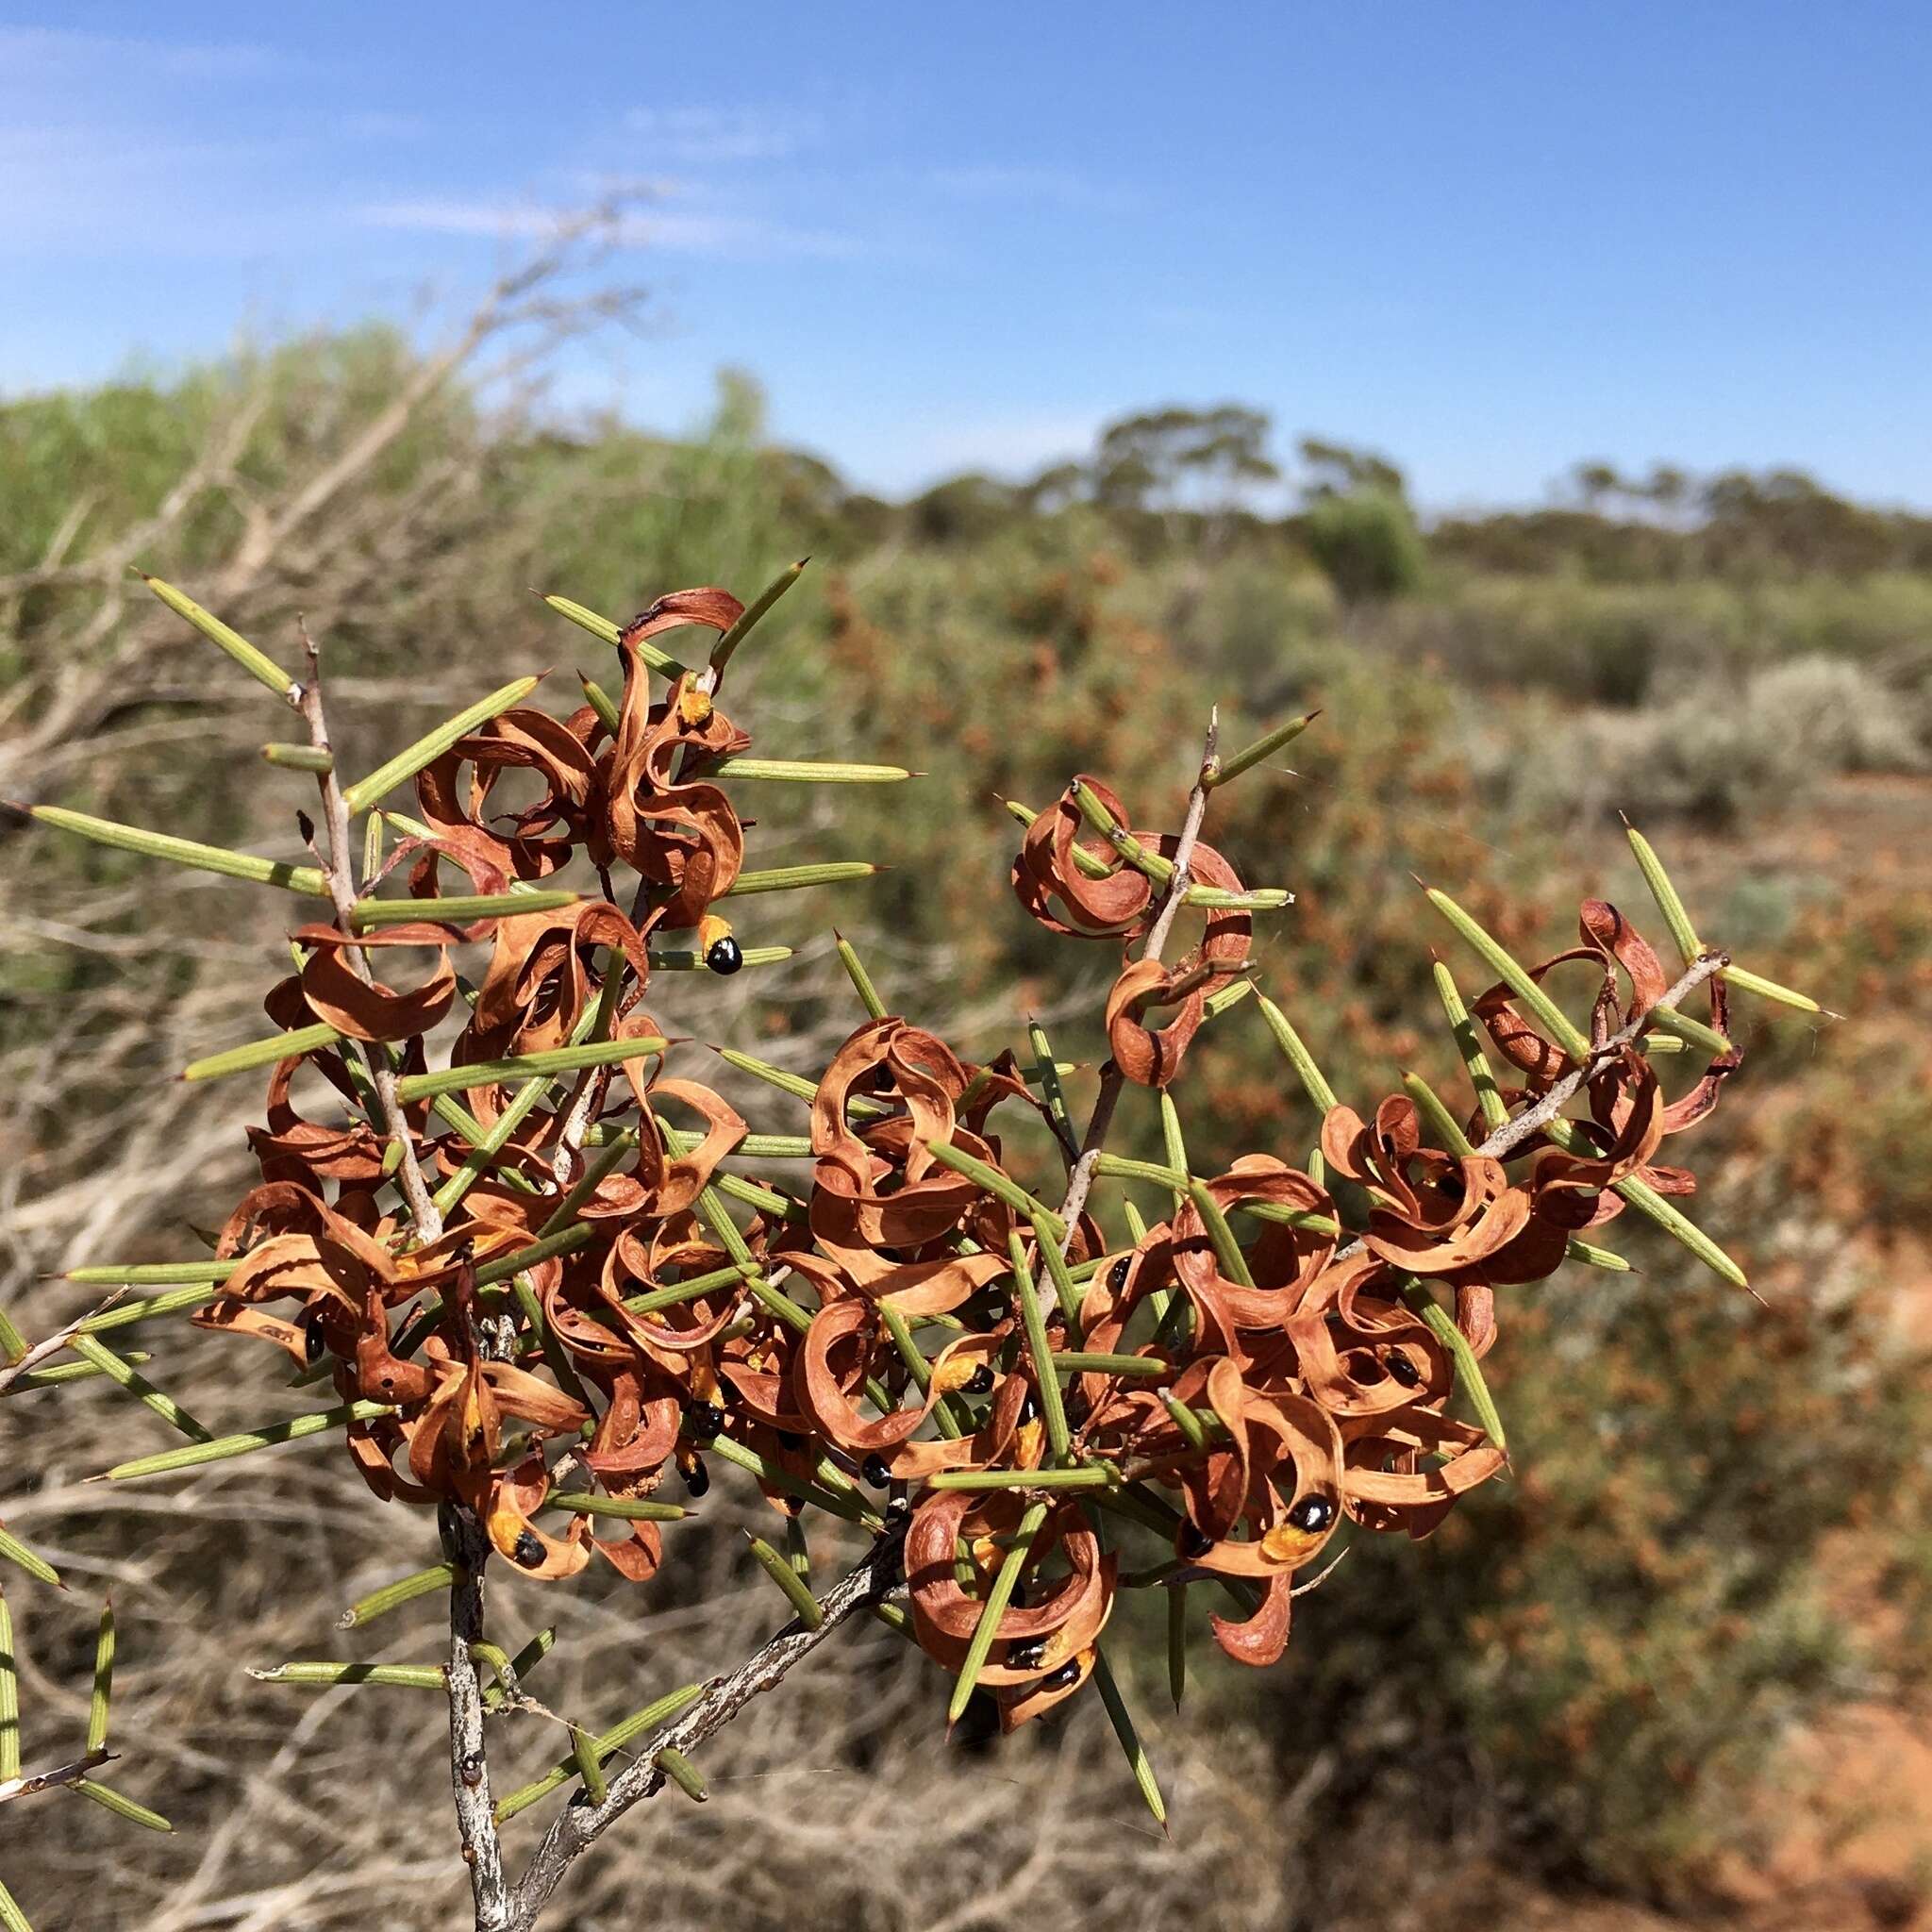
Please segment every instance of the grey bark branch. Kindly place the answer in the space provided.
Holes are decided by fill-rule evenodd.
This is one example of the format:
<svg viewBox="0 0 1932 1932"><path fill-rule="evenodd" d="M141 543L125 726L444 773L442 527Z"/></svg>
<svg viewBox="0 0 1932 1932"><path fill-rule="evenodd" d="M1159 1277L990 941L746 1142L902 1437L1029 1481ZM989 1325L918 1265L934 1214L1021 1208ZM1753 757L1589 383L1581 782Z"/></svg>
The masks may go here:
<svg viewBox="0 0 1932 1932"><path fill-rule="evenodd" d="M464 1861L469 1870L477 1932L503 1932L512 1922L490 1783L481 1684L472 1651L484 1636L483 1571L491 1547L475 1517L460 1505L444 1504L441 1520L446 1552L455 1571L449 1593L450 1653L445 1678L450 1715L451 1782Z"/></svg>
<svg viewBox="0 0 1932 1932"><path fill-rule="evenodd" d="M731 1721L751 1700L772 1690L854 1615L889 1596L898 1582L903 1526L893 1526L879 1536L865 1557L819 1601L823 1621L810 1630L794 1620L727 1675L716 1678L686 1711L638 1747L636 1760L611 1782L604 1803L593 1806L582 1792L554 1820L511 1895L507 1919L488 1923L508 1932L528 1932L573 1861L636 1805L655 1795L667 1781L656 1759L668 1749L689 1756Z"/></svg>

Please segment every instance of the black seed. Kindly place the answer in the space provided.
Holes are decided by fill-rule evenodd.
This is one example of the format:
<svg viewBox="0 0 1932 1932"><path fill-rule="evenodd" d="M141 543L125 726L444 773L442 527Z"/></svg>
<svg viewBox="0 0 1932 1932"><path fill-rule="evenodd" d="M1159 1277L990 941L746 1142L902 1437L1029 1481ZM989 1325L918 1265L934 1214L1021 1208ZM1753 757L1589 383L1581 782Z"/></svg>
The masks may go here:
<svg viewBox="0 0 1932 1932"><path fill-rule="evenodd" d="M709 1474L702 1459L694 1458L689 1470L684 1473L684 1480L688 1493L693 1497L702 1497L709 1488Z"/></svg>
<svg viewBox="0 0 1932 1932"><path fill-rule="evenodd" d="M1008 1648L1006 1660L1008 1667L1018 1670L1032 1670L1042 1661L1047 1641L1043 1638L1033 1641L1015 1644Z"/></svg>
<svg viewBox="0 0 1932 1932"><path fill-rule="evenodd" d="M1123 1289L1125 1283L1131 1263L1131 1257L1123 1257L1114 1262L1109 1270L1108 1279L1109 1289L1116 1292Z"/></svg>
<svg viewBox="0 0 1932 1932"><path fill-rule="evenodd" d="M706 952L705 963L713 974L724 975L733 974L741 969L743 963L742 952L735 939L727 935L714 941Z"/></svg>
<svg viewBox="0 0 1932 1932"><path fill-rule="evenodd" d="M1203 1532L1191 1520L1185 1520L1179 1527L1177 1544L1180 1554L1190 1558L1199 1557L1212 1547L1213 1540Z"/></svg>
<svg viewBox="0 0 1932 1932"><path fill-rule="evenodd" d="M317 1321L307 1325L305 1331L305 1359L311 1366L320 1359L326 1346L320 1324Z"/></svg>
<svg viewBox="0 0 1932 1932"><path fill-rule="evenodd" d="M995 1379L991 1366L983 1362L975 1367L973 1374L963 1386L964 1392L974 1395L982 1395L991 1392Z"/></svg>
<svg viewBox="0 0 1932 1932"><path fill-rule="evenodd" d="M539 1566L544 1559L544 1546L533 1531L526 1529L519 1533L513 1547L513 1558L521 1567L531 1568Z"/></svg>
<svg viewBox="0 0 1932 1932"><path fill-rule="evenodd" d="M1391 1376L1401 1385L1407 1388L1414 1388L1423 1381L1423 1374L1408 1356L1400 1352L1391 1352L1385 1359L1384 1365Z"/></svg>
<svg viewBox="0 0 1932 1932"><path fill-rule="evenodd" d="M1081 1676L1081 1664L1075 1657L1063 1664L1043 1679L1039 1687L1041 1690L1054 1691L1067 1688L1078 1682Z"/></svg>
<svg viewBox="0 0 1932 1932"><path fill-rule="evenodd" d="M1289 1510L1287 1520L1291 1526L1307 1533L1318 1533L1325 1528L1334 1521L1336 1512L1334 1504L1324 1496L1311 1494L1302 1498Z"/></svg>
<svg viewBox="0 0 1932 1932"><path fill-rule="evenodd" d="M1021 1426L1038 1419L1041 1412L1033 1393L1029 1391L1023 1403L1018 1419Z"/></svg>
<svg viewBox="0 0 1932 1932"><path fill-rule="evenodd" d="M716 1437L723 1429L726 1419L724 1411L716 1405L707 1402L692 1404L685 1412L683 1419L683 1431L691 1440L708 1441Z"/></svg>
<svg viewBox="0 0 1932 1932"><path fill-rule="evenodd" d="M298 809L297 815L298 831L305 845L312 844L315 837L315 827L312 819L304 811Z"/></svg>
<svg viewBox="0 0 1932 1932"><path fill-rule="evenodd" d="M863 1480L869 1485L875 1488L885 1488L891 1480L890 1469L882 1457L874 1453L867 1457L862 1464L860 1473Z"/></svg>

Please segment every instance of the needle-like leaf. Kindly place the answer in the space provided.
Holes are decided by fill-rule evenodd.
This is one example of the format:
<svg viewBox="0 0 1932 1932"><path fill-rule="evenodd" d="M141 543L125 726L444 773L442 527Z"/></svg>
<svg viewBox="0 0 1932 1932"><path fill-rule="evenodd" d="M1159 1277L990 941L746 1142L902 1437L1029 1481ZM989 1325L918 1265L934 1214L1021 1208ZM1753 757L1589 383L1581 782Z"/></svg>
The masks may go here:
<svg viewBox="0 0 1932 1932"><path fill-rule="evenodd" d="M824 1612L809 1590L784 1557L764 1540L747 1533L748 1541L753 1555L764 1571L784 1593L799 1622L808 1629L817 1629L824 1623Z"/></svg>
<svg viewBox="0 0 1932 1932"><path fill-rule="evenodd" d="M319 1688L365 1685L382 1687L443 1690L446 1686L442 1666L332 1661L292 1661L268 1669L250 1669L248 1675L263 1683Z"/></svg>
<svg viewBox="0 0 1932 1932"><path fill-rule="evenodd" d="M692 949L667 948L649 952L649 965L655 971L693 972L713 970L704 957ZM774 946L741 948L739 963L742 968L779 963L793 957L793 947Z"/></svg>
<svg viewBox="0 0 1932 1932"><path fill-rule="evenodd" d="M1304 732L1321 712L1317 711L1293 718L1205 773L1202 781L1205 788L1210 790L1225 784L1273 755Z"/></svg>
<svg viewBox="0 0 1932 1932"><path fill-rule="evenodd" d="M708 1790L702 1777L694 1766L682 1753L672 1747L666 1747L658 1752L654 1759L656 1766L689 1797L695 1803L707 1802Z"/></svg>
<svg viewBox="0 0 1932 1932"><path fill-rule="evenodd" d="M116 823L62 808L43 805L25 808L31 818L107 846L189 868L256 883L272 885L305 896L328 898L328 887L319 867L290 864Z"/></svg>
<svg viewBox="0 0 1932 1932"><path fill-rule="evenodd" d="M1648 1017L1653 1025L1716 1058L1728 1056L1733 1050L1731 1041L1714 1029L1673 1008L1659 1007L1652 1010Z"/></svg>
<svg viewBox="0 0 1932 1932"><path fill-rule="evenodd" d="M1473 1348L1452 1318L1424 1285L1411 1277L1402 1288L1404 1300L1412 1310L1421 1316L1453 1357L1457 1382L1464 1388L1480 1424L1498 1450L1507 1455L1507 1443L1501 1419Z"/></svg>
<svg viewBox="0 0 1932 1932"><path fill-rule="evenodd" d="M91 1754L105 1747L108 1734L113 1670L116 1647L116 1630L111 1602L110 1598L104 1602L98 1627L96 1652L85 1750Z"/></svg>
<svg viewBox="0 0 1932 1932"><path fill-rule="evenodd" d="M1092 1464L1063 1469L943 1471L928 1478L927 1487L937 1491L1070 1490L1112 1488L1119 1480L1110 1467Z"/></svg>
<svg viewBox="0 0 1932 1932"><path fill-rule="evenodd" d="M1056 1460L1065 1462L1070 1449L1070 1432L1040 1300L1017 1229L1008 1234L1008 1251L1028 1351L1034 1365L1038 1394L1049 1447ZM1034 1224L1037 1251L1043 1256L1049 1249L1058 1254L1056 1239L1038 1219Z"/></svg>
<svg viewBox="0 0 1932 1932"><path fill-rule="evenodd" d="M58 1588L65 1587L54 1567L0 1524L0 1557L11 1562L40 1582Z"/></svg>
<svg viewBox="0 0 1932 1932"><path fill-rule="evenodd" d="M1640 869L1686 967L1694 962L1703 949L1682 900L1650 842L1626 821L1626 835Z"/></svg>
<svg viewBox="0 0 1932 1932"><path fill-rule="evenodd" d="M1257 1003L1272 1033L1312 1102L1324 1115L1338 1105L1336 1096L1295 1030L1279 1008L1266 996L1257 994Z"/></svg>
<svg viewBox="0 0 1932 1932"><path fill-rule="evenodd" d="M839 959L868 1014L874 1020L885 1019L888 1010L856 949L842 935L835 932L835 946Z"/></svg>
<svg viewBox="0 0 1932 1932"><path fill-rule="evenodd" d="M290 675L246 640L173 585L141 571L142 581L157 597L221 648L266 688L286 700L298 687Z"/></svg>
<svg viewBox="0 0 1932 1932"><path fill-rule="evenodd" d="M21 1747L18 1676L11 1615L4 1591L0 1589L0 1785L21 1775Z"/></svg>
<svg viewBox="0 0 1932 1932"><path fill-rule="evenodd" d="M395 1084L398 1099L408 1102L445 1093L518 1081L539 1075L576 1071L661 1054L671 1042L662 1038L650 1036L618 1041L588 1041L517 1057L479 1061L400 1078Z"/></svg>
<svg viewBox="0 0 1932 1932"><path fill-rule="evenodd" d="M584 1785L586 1794L592 1805L602 1805L608 1796L608 1788L601 1768L601 1755L595 1739L580 1727L573 1725L571 1729L574 1761Z"/></svg>
<svg viewBox="0 0 1932 1932"><path fill-rule="evenodd" d="M968 1705L1030 1552L1031 1544L1045 1521L1047 1505L1038 1501L1027 1507L990 1588L949 1700L948 1724L957 1723Z"/></svg>
<svg viewBox="0 0 1932 1932"><path fill-rule="evenodd" d="M132 1480L247 1455L256 1451L310 1438L361 1420L395 1413L390 1405L359 1400L332 1409L302 1416L118 1464L94 1480Z"/></svg>
<svg viewBox="0 0 1932 1932"><path fill-rule="evenodd" d="M968 1177L1023 1215L1041 1225L1052 1240L1064 1240L1065 1226L1059 1216L997 1169L948 1142L926 1141L922 1142L939 1162Z"/></svg>
<svg viewBox="0 0 1932 1932"><path fill-rule="evenodd" d="M444 1591L455 1577L452 1564L441 1562L385 1584L351 1604L339 1621L337 1627L344 1629L360 1627L421 1596Z"/></svg>
<svg viewBox="0 0 1932 1932"><path fill-rule="evenodd" d="M881 868L870 861L833 861L741 873L723 897L741 896L764 892L804 889L846 882L875 874Z"/></svg>
<svg viewBox="0 0 1932 1932"><path fill-rule="evenodd" d="M1509 1112L1494 1079L1485 1053L1450 969L1439 960L1433 970L1435 984L1487 1125L1492 1130L1506 1123Z"/></svg>
<svg viewBox="0 0 1932 1932"><path fill-rule="evenodd" d="M1544 1028L1548 1036L1575 1060L1586 1060L1590 1052L1589 1041L1519 961L1447 894L1430 887L1424 889L1430 902L1501 980L1505 982Z"/></svg>
<svg viewBox="0 0 1932 1932"><path fill-rule="evenodd" d="M172 1823L159 1813L128 1798L114 1789L89 1778L83 1777L75 1780L71 1788L124 1820L159 1833L171 1833L174 1829Z"/></svg>
<svg viewBox="0 0 1932 1932"><path fill-rule="evenodd" d="M725 758L711 767L710 776L798 783L846 784L891 783L907 780L916 775L908 769L892 765L853 762L792 760L737 756Z"/></svg>
<svg viewBox="0 0 1932 1932"><path fill-rule="evenodd" d="M197 1059L182 1070L180 1079L193 1081L223 1077L316 1052L340 1043L345 1036L325 1023L317 1023Z"/></svg>
<svg viewBox="0 0 1932 1932"><path fill-rule="evenodd" d="M674 1719L700 1696L704 1687L693 1682L650 1703L595 1738L599 1759L606 1759L639 1737L655 1730ZM567 1783L577 1770L575 1753L562 1757L546 1775L510 1793L494 1807L495 1821L501 1824Z"/></svg>
<svg viewBox="0 0 1932 1932"><path fill-rule="evenodd" d="M750 605L746 607L734 624L717 639L710 651L709 663L714 674L722 674L745 639L800 577L808 561L808 558L799 559L783 570Z"/></svg>
<svg viewBox="0 0 1932 1932"><path fill-rule="evenodd" d="M204 1445L213 1441L209 1431L174 1400L142 1375L139 1371L105 1346L93 1333L77 1332L69 1341L70 1349L142 1403L178 1431Z"/></svg>
<svg viewBox="0 0 1932 1932"><path fill-rule="evenodd" d="M1166 1829L1167 1818L1165 1804L1149 1759L1104 1653L1096 1647L1092 1677L1118 1740L1129 1762L1138 1790L1155 1820Z"/></svg>
<svg viewBox="0 0 1932 1932"><path fill-rule="evenodd" d="M376 804L390 791L431 764L467 735L532 694L541 680L536 676L524 676L506 684L436 727L343 791L342 800L352 817Z"/></svg>
<svg viewBox="0 0 1932 1932"><path fill-rule="evenodd" d="M573 890L546 890L423 899L361 899L351 908L351 926L358 933L387 926L423 922L463 924L485 918L507 917L558 909L579 903L581 895Z"/></svg>
<svg viewBox="0 0 1932 1932"><path fill-rule="evenodd" d="M327 774L334 769L333 754L328 748L306 744L280 742L268 742L261 747L261 755L265 762L273 767L314 774Z"/></svg>

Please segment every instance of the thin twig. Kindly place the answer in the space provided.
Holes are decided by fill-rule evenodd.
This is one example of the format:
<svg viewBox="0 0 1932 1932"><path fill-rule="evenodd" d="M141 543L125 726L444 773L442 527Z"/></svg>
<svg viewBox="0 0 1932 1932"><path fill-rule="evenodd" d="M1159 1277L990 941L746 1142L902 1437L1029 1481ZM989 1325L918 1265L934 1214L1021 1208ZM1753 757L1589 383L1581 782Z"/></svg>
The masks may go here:
<svg viewBox="0 0 1932 1932"><path fill-rule="evenodd" d="M1648 1030L1652 1018L1660 1009L1674 1009L1688 994L1731 962L1728 954L1714 952L1702 955L1657 1001L1596 1048L1534 1105L1496 1128L1478 1148L1479 1156L1502 1158L1559 1114L1562 1108L1603 1065L1622 1054Z"/></svg>
<svg viewBox="0 0 1932 1932"><path fill-rule="evenodd" d="M809 1630L794 1620L727 1675L713 1679L702 1696L668 1726L638 1747L636 1759L611 1782L605 1802L593 1805L580 1798L566 1806L550 1826L511 1895L505 1932L528 1932L572 1861L629 1809L663 1788L667 1778L656 1760L668 1749L689 1755L731 1721L747 1703L774 1688L850 1617L890 1595L898 1582L903 1525L894 1525L878 1537L864 1558L818 1601L823 1620Z"/></svg>
<svg viewBox="0 0 1932 1932"><path fill-rule="evenodd" d="M68 1346L75 1337L85 1331L87 1324L95 1316L118 1302L125 1292L125 1289L119 1289L85 1314L80 1315L42 1341L30 1346L17 1360L0 1369L0 1397L8 1394L25 1374Z"/></svg>
<svg viewBox="0 0 1932 1932"><path fill-rule="evenodd" d="M1223 976L1237 976L1252 972L1255 963L1251 957L1237 962L1224 962L1204 958L1148 996L1146 1004L1156 1007L1180 1003L1210 981Z"/></svg>
<svg viewBox="0 0 1932 1932"><path fill-rule="evenodd" d="M1620 1056L1648 1030L1653 1016L1661 1009L1673 1009L1691 991L1731 962L1728 955L1722 952L1705 953L1652 1005L1591 1050L1589 1055L1533 1105L1501 1124L1475 1148L1476 1157L1503 1159L1559 1115L1563 1108L1602 1066ZM1364 1248L1359 1237L1337 1253L1336 1261L1346 1259Z"/></svg>
<svg viewBox="0 0 1932 1932"><path fill-rule="evenodd" d="M1189 888L1191 865L1205 814L1209 790L1208 779L1218 765L1218 709L1211 711L1199 770L1190 795L1185 822L1175 849L1174 869L1141 957L1158 962ZM1059 1213L1066 1229L1060 1247L1063 1255L1071 1250L1125 1078L1110 1058L1102 1071L1100 1089ZM1038 1284L1043 1313L1050 1313L1057 1300L1050 1277Z"/></svg>
<svg viewBox="0 0 1932 1932"><path fill-rule="evenodd" d="M45 1772L18 1777L0 1782L0 1804L43 1791L71 1785L88 1777L91 1773L115 1758L119 1755L102 1746L90 1751L81 1757Z"/></svg>
<svg viewBox="0 0 1932 1932"><path fill-rule="evenodd" d="M398 1097L394 1074L379 1048L368 1042L358 1042L380 1105L386 1130L401 1150L398 1178L421 1243L432 1242L441 1235L443 1225L417 1158L413 1138ZM319 855L341 930L352 937L355 894L349 813L333 766L318 775L326 838L325 847ZM318 647L304 630L308 676L290 699L308 725L311 745L320 750L331 751L322 692ZM351 966L367 983L374 980L362 949L353 944L345 948Z"/></svg>
<svg viewBox="0 0 1932 1932"><path fill-rule="evenodd" d="M450 1657L444 1673L450 1713L451 1781L465 1865L469 1868L477 1932L500 1932L512 1924L500 1842L494 1819L484 1738L484 1712L481 1685L472 1651L484 1635L483 1572L491 1545L473 1514L458 1505L445 1503L440 1519L445 1548L455 1572L450 1590Z"/></svg>

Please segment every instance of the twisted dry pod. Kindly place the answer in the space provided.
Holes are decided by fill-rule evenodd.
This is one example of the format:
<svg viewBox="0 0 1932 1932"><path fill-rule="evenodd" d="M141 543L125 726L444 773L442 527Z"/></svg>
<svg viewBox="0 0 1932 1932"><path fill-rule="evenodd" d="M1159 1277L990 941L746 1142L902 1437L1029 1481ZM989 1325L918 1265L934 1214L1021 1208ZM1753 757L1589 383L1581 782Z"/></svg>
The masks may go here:
<svg viewBox="0 0 1932 1932"><path fill-rule="evenodd" d="M1206 1178L1152 1168L1172 1206L1117 1240L1077 1179L1058 1216L1039 1197L1041 1176L1005 1144L1071 1146L1042 1068L968 1058L937 1033L890 1013L857 1025L810 1088L802 1187L746 1181L730 1164L754 1144L744 1113L682 1069L646 1008L658 934L715 929L746 852L727 781L752 739L718 707L719 674L672 666L653 641L685 629L736 636L745 607L717 589L663 596L618 634L623 693L560 720L521 706L456 737L416 776L421 821L376 873L407 875L408 912L373 931L317 922L296 931L302 964L267 1000L277 1025L339 1034L272 1068L266 1123L250 1133L262 1177L220 1233L229 1274L198 1321L269 1343L378 1412L348 1427L348 1450L373 1491L405 1505L460 1504L524 1574L561 1580L600 1560L641 1583L667 1558L663 1528L639 1507L617 1527L560 1495L642 1507L674 1477L702 1494L708 1456L741 1463L788 1518L810 1505L885 1534L903 1524L910 1637L966 1690L985 1685L1008 1730L1073 1697L1094 1673L1123 1588L1211 1588L1225 1599L1209 1626L1227 1657L1259 1667L1282 1657L1307 1574L1339 1536L1425 1535L1506 1460L1480 1364L1498 1336L1498 1296L1553 1274L1584 1231L1690 1177L1656 1161L1663 1141L1706 1118L1740 1058L1728 1040L1680 1098L1667 1099L1640 1038L1672 991L1655 953L1610 905L1585 902L1578 946L1498 982L1472 1006L1518 1083L1505 1105L1552 1113L1484 1143L1489 1122L1393 1094L1364 1114L1334 1101L1278 1012L1276 1035L1321 1109L1319 1161L1254 1150ZM1135 831L1111 788L1083 776L1028 825L1011 874L1021 905L1053 933L1120 943L1124 959L1101 1015L1113 1080L1168 1088L1222 991L1249 971L1254 903L1232 864L1196 835ZM386 1057L411 1153L437 1180L449 1220L430 1240L390 1195L396 1163L350 1042ZM1158 953L1176 871L1206 894L1199 942L1171 965ZM1572 966L1592 974L1587 1042L1537 1005L1546 979ZM477 1071L456 1109L429 1102L430 1033L454 1017L449 1065ZM1161 1561L1136 1574L1098 1531L1103 1507L1161 1541ZM581 858L596 894L522 906L491 902L559 880ZM592 1055L531 1086L518 1057L579 1053ZM487 909L438 908L447 865ZM1724 1034L1725 994L1709 974L1710 1031ZM457 972L466 948L488 949L471 990ZM493 812L513 771L522 806Z"/></svg>

